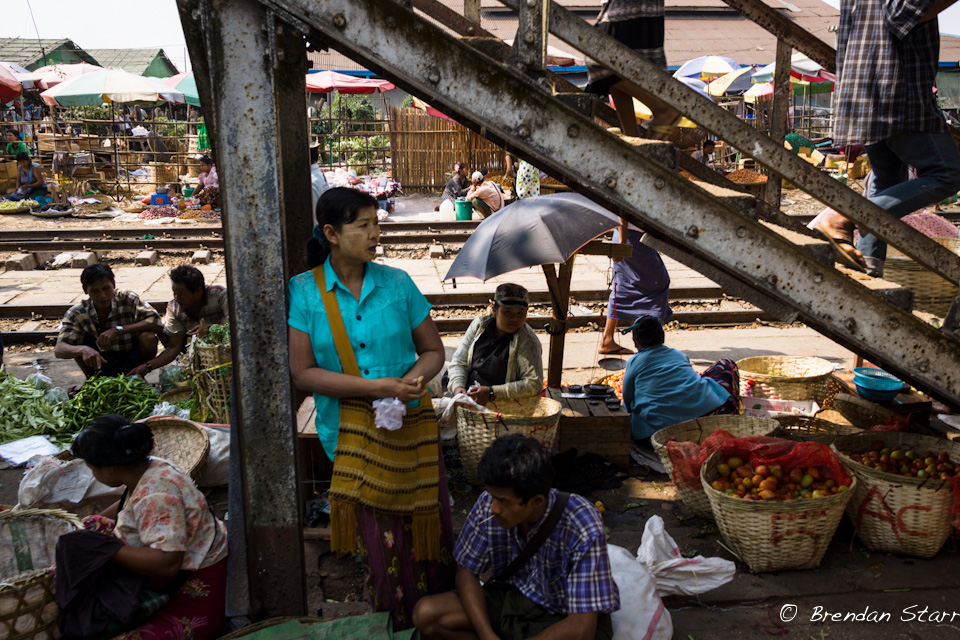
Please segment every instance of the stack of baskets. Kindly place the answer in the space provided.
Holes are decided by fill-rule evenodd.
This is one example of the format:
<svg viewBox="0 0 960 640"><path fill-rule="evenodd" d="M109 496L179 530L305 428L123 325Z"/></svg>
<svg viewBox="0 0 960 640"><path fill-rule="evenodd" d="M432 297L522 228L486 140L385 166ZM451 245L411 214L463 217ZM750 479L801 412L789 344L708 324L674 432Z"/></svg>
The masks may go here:
<svg viewBox="0 0 960 640"><path fill-rule="evenodd" d="M847 454L870 450L874 442L881 440L886 448L896 444L904 451L912 449L919 453L929 451L935 454L947 453L954 464L960 462L960 444L944 439L902 432L870 432L837 439L832 446L840 459L851 468L859 481L857 486L852 488L852 498L847 508L847 513L861 541L871 550L929 558L935 556L951 534L953 517L954 490L951 481L931 478L923 479L882 472L854 461Z"/></svg>
<svg viewBox="0 0 960 640"><path fill-rule="evenodd" d="M892 246L889 246L884 271L884 278L912 290L914 294L914 307L921 310L943 317L958 292L957 284L947 281L924 267ZM960 238L934 237L932 239L951 251L960 255Z"/></svg>
<svg viewBox="0 0 960 640"><path fill-rule="evenodd" d="M668 475L673 479L673 466L668 456L666 446L669 441L690 442L699 445L717 430L725 430L735 437L764 436L772 434L778 427L778 423L771 419L734 415L719 415L702 417L667 427L656 432L651 438L651 444L663 463ZM700 486L677 486L677 491L684 503L694 515L708 519L713 519L713 514L709 500Z"/></svg>
<svg viewBox="0 0 960 640"><path fill-rule="evenodd" d="M456 409L458 445L465 473L472 484L480 484L477 474L477 466L483 454L496 438L507 435L519 434L540 441L548 450L552 450L562 409L560 402L548 398L535 397L513 400L499 400L488 403L486 412L458 405Z"/></svg>
<svg viewBox="0 0 960 640"><path fill-rule="evenodd" d="M710 503L720 533L736 555L747 564L752 573L815 568L819 565L837 529L845 508L858 488L858 480L851 472L852 480L849 490L821 497L782 501L760 501L746 500L715 490L710 484L718 478L718 465L723 461L722 452L716 451L701 466L701 483Z"/></svg>
<svg viewBox="0 0 960 640"><path fill-rule="evenodd" d="M201 421L222 424L230 424L230 405L232 378L232 353L230 344L208 344L195 340L192 346L193 354L191 366L193 370L198 402L198 414Z"/></svg>
<svg viewBox="0 0 960 640"><path fill-rule="evenodd" d="M796 415L776 416L779 427L773 432L773 436L800 442L816 442L829 445L838 438L847 435L862 433L861 429L855 426L835 423L815 417Z"/></svg>
<svg viewBox="0 0 960 640"><path fill-rule="evenodd" d="M0 512L0 638L7 640L53 640L60 637L57 627L58 608L55 600L53 568L57 541L60 535L80 528L80 521L71 514L56 510L29 509L21 511Z"/></svg>
<svg viewBox="0 0 960 640"><path fill-rule="evenodd" d="M830 362L821 358L790 356L755 356L736 361L739 372L741 396L787 400L814 400L823 407L831 388L830 379L835 366Z"/></svg>

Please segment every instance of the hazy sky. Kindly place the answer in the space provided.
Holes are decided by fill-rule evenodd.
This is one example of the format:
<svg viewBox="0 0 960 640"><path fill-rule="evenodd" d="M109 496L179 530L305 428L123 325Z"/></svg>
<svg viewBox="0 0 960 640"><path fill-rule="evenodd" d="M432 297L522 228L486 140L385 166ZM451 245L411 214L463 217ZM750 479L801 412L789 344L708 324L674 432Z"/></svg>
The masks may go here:
<svg viewBox="0 0 960 640"><path fill-rule="evenodd" d="M27 0L2 0L3 16L0 20L0 37L37 37L37 30L41 38L69 38L82 48L163 48L171 60L183 71L188 64L185 44L175 0L152 0L136 3L126 0L30 0L37 29L32 22ZM941 32L960 36L960 3L945 11L940 18ZM834 6L839 6L839 0L824 0Z"/></svg>

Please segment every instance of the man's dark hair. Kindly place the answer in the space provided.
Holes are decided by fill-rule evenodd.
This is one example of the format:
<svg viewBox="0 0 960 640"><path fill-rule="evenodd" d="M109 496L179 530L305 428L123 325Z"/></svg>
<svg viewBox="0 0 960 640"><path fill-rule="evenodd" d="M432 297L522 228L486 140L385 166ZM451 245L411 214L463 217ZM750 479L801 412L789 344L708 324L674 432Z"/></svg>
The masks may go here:
<svg viewBox="0 0 960 640"><path fill-rule="evenodd" d="M638 318L632 333L633 340L637 348L644 348L664 344L665 336L661 323L657 317L648 315Z"/></svg>
<svg viewBox="0 0 960 640"><path fill-rule="evenodd" d="M85 291L89 286L98 281L105 278L109 279L112 284L116 284L114 273L109 265L103 262L99 262L88 266L81 272L81 285Z"/></svg>
<svg viewBox="0 0 960 640"><path fill-rule="evenodd" d="M169 276L173 283L182 284L191 292L196 292L203 289L205 285L204 277L201 271L192 265L180 265L170 271Z"/></svg>
<svg viewBox="0 0 960 640"><path fill-rule="evenodd" d="M31 160L29 154L25 152L21 151L16 156L16 161L29 161Z"/></svg>
<svg viewBox="0 0 960 640"><path fill-rule="evenodd" d="M706 139L702 145L705 150L708 146L712 147L715 147L716 145L715 141L711 139Z"/></svg>
<svg viewBox="0 0 960 640"><path fill-rule="evenodd" d="M482 484L500 488L510 488L523 504L533 497L539 495L548 496L554 477L554 470L549 453L545 447L535 439L518 435L508 435L495 440L484 453L478 465L477 474Z"/></svg>
<svg viewBox="0 0 960 640"><path fill-rule="evenodd" d="M109 414L94 419L78 434L71 447L71 452L75 457L85 460L88 464L99 467L121 466L138 463L147 459L154 446L153 434L148 424L141 422L132 422L121 415Z"/></svg>

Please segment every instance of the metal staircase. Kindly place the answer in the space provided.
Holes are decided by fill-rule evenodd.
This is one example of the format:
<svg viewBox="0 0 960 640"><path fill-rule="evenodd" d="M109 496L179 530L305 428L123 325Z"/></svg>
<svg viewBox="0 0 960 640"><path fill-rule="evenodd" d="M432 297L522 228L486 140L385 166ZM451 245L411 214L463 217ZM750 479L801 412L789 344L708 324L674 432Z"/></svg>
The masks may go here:
<svg viewBox="0 0 960 640"><path fill-rule="evenodd" d="M294 457L288 417L294 412L287 368L285 279L304 269L301 252L311 224L304 97L305 46L335 48L541 168L647 231L650 245L710 277L735 294L786 320L797 319L951 405L960 406L960 343L910 314L910 293L890 283L856 278L834 267L829 248L776 210L679 155L669 143L626 138L608 130L613 114L543 67L547 31L644 89L825 204L836 209L952 283L960 281L960 258L897 220L728 113L553 2L541 0L500 0L519 14L520 25L513 48L489 36L478 25L431 0L178 0L200 94L213 132L228 215L224 221L234 350L234 411L243 443L243 488L254 493L245 504L277 505L267 513L245 513L252 546L266 551L248 561L252 574L263 569L262 558L286 558L291 571L298 567L289 536L296 510L287 493L296 493L296 476L274 466ZM291 608L272 593L283 579L268 573L265 583L250 586L259 607L276 615ZM805 46L804 34L786 33L776 13L763 17L795 46ZM737 8L756 8L757 0L724 0ZM822 42L806 53L822 62L826 56ZM681 167L703 181L690 181L679 174Z"/></svg>

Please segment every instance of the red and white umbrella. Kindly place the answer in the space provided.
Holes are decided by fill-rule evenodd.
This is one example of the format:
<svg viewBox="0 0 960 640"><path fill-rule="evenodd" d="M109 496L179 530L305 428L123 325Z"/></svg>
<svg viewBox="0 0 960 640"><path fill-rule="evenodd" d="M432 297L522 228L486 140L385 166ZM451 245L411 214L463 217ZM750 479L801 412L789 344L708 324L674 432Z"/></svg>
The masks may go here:
<svg viewBox="0 0 960 640"><path fill-rule="evenodd" d="M325 93L335 90L344 94L371 94L377 91L385 92L395 89L395 85L385 80L369 79L328 71L307 74L306 79L307 91Z"/></svg>
<svg viewBox="0 0 960 640"><path fill-rule="evenodd" d="M3 67L0 67L0 104L4 104L18 98L22 93L22 85L12 72Z"/></svg>
<svg viewBox="0 0 960 640"><path fill-rule="evenodd" d="M45 66L38 69L32 73L38 77L38 86L42 89L46 90L75 77L90 73L104 70L102 67L86 63L80 63L76 64L58 64Z"/></svg>

